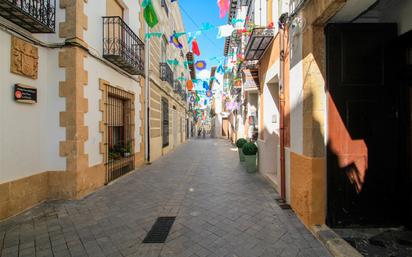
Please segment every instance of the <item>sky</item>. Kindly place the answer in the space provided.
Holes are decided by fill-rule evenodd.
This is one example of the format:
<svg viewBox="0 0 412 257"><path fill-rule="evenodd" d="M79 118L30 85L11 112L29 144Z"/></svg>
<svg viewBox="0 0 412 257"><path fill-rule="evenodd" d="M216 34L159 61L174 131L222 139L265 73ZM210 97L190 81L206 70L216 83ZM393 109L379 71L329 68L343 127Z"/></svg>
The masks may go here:
<svg viewBox="0 0 412 257"><path fill-rule="evenodd" d="M217 0L177 0L180 6L181 12L185 27L186 32L198 31L202 23L209 23L216 26L227 24L227 16L221 19L219 17L219 9L217 5ZM215 66L219 63L215 61L211 61L210 58L215 57L221 57L223 53L224 38L218 39L216 38L218 31L217 27L202 33L197 39L197 40L201 54L199 57L195 55L195 60L204 60L207 64L207 68L202 72L196 74L200 79L204 79L210 75L211 66Z"/></svg>

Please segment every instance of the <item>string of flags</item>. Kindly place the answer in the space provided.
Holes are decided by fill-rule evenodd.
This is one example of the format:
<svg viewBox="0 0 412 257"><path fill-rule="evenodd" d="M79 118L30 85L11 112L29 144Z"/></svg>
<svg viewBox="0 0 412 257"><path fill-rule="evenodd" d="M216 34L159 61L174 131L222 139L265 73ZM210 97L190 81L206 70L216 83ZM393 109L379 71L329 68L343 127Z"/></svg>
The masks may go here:
<svg viewBox="0 0 412 257"><path fill-rule="evenodd" d="M151 32L145 34L145 38L149 40L154 37L159 38L166 36L170 44L179 49L183 48L182 40L186 40L193 54L197 56L201 56L201 53L197 38L206 32L217 28L217 33L216 38L223 38L231 36L235 31L238 35L250 33L254 25L247 20L232 18L229 24L219 25L214 25L208 22L202 23L198 30L189 32L184 31L174 32L170 35L166 35L161 32ZM225 98L225 96L221 89L211 89L209 84L213 81L220 85L220 81L214 75L208 79L189 79L181 76L176 79L184 83L189 93L188 100L195 106L194 115L199 116L205 119L205 110L200 110L206 106L216 94ZM152 0L143 0L141 5L143 9L143 15L146 22L150 28L154 28L160 22L153 5ZM185 69L189 69L189 65L193 65L198 72L207 68L206 60L188 61L181 63L176 59L171 59L166 62L172 66L177 66L183 64ZM225 68L223 63L227 57L234 57L235 54L230 54L227 56L216 56L208 59L219 63L215 72L218 74L224 74L230 71L229 68ZM217 0L217 5L219 9L219 17L224 18L228 13L230 9L230 0ZM245 22L245 26L241 28L236 24ZM223 88L227 87L227 82L224 82ZM173 3L178 0L170 0ZM235 106L228 106L234 109ZM182 90L181 85L178 90ZM181 38L185 35L185 39Z"/></svg>

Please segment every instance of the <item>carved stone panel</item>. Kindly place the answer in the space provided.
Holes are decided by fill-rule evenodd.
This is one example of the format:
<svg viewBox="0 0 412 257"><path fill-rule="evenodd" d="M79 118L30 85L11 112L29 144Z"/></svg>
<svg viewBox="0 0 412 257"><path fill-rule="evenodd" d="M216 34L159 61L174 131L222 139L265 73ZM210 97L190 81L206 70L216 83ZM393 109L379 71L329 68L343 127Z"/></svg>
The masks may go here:
<svg viewBox="0 0 412 257"><path fill-rule="evenodd" d="M13 36L11 40L12 40L11 49L11 72L17 74L25 76L33 79L37 79L38 75L38 48L27 42L18 38Z"/></svg>

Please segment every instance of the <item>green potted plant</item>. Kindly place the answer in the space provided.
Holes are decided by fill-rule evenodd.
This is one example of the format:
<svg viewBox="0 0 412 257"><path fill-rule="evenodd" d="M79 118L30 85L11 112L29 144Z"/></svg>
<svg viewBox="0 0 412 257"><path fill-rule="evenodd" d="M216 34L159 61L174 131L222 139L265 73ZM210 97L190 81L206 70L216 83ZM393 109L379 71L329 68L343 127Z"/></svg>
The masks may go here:
<svg viewBox="0 0 412 257"><path fill-rule="evenodd" d="M247 171L247 172L252 173L256 172L257 169L256 164L256 155L258 151L258 149L257 147L254 143L250 142L249 142L244 144L242 149L243 153L245 156L245 160Z"/></svg>
<svg viewBox="0 0 412 257"><path fill-rule="evenodd" d="M236 145L238 148L239 158L241 162L244 162L245 160L244 154L243 153L242 148L245 143L247 143L247 140L243 138L241 138L236 141Z"/></svg>

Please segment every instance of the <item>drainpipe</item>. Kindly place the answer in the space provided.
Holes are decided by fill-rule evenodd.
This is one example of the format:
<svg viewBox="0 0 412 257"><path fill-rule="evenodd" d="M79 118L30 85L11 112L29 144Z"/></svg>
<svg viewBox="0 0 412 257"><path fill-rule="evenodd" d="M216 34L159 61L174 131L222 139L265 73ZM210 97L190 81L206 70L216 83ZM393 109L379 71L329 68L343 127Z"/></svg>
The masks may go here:
<svg viewBox="0 0 412 257"><path fill-rule="evenodd" d="M145 95L144 107L145 109L145 127L144 131L145 149L145 159L146 163L150 163L150 85L150 69L149 71L150 63L150 47L149 40L146 36L145 39L145 91L144 89ZM146 22L145 23L145 32L147 33L149 32L149 28Z"/></svg>
<svg viewBox="0 0 412 257"><path fill-rule="evenodd" d="M284 40L285 32L284 26L286 25L286 18L283 13L279 20L279 25L280 47L280 65L279 84L280 118L280 175L281 175L280 179L281 189L279 202L286 203L286 190L285 167L286 163L285 156L285 127L284 123L285 117L285 94L284 90L285 78L285 44Z"/></svg>

